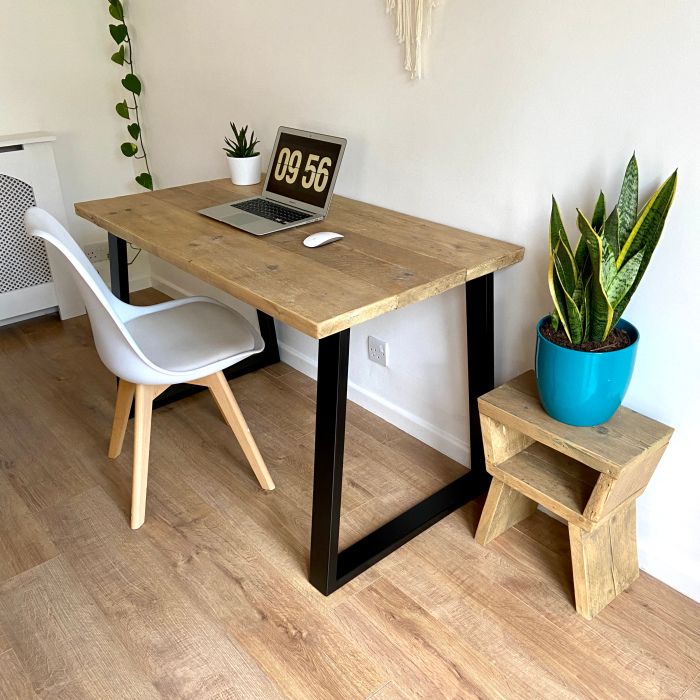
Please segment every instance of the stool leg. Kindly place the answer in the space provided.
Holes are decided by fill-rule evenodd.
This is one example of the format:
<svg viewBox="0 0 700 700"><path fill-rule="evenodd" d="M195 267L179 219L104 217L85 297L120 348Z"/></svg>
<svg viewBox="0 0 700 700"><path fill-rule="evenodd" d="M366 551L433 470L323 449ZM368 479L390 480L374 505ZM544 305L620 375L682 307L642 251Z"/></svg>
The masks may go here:
<svg viewBox="0 0 700 700"><path fill-rule="evenodd" d="M617 510L592 531L587 533L569 522L569 529L576 607L578 613L590 620L612 600L626 589L639 576L636 536L636 501L632 500L629 504L623 506Z"/></svg>
<svg viewBox="0 0 700 700"><path fill-rule="evenodd" d="M480 545L485 545L512 526L533 514L537 508L537 503L533 501L496 478L493 478L482 514L478 526L475 539Z"/></svg>

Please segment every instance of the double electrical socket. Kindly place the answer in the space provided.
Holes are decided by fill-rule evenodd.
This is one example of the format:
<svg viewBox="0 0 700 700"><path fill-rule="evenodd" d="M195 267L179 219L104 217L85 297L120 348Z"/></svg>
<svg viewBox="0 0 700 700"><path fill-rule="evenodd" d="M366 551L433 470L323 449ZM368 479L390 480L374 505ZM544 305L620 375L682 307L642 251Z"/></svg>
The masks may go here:
<svg viewBox="0 0 700 700"><path fill-rule="evenodd" d="M386 342L372 336L368 336L368 355L370 360L384 366L388 366L388 345Z"/></svg>
<svg viewBox="0 0 700 700"><path fill-rule="evenodd" d="M87 257L93 264L96 263L105 261L109 259L108 241L99 241L83 246L83 251Z"/></svg>

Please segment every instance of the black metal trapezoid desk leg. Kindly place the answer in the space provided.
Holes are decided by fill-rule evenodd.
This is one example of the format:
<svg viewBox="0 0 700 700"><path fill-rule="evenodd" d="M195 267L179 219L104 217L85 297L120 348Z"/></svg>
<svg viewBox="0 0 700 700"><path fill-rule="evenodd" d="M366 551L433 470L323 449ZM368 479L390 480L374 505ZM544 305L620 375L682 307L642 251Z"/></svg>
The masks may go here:
<svg viewBox="0 0 700 700"><path fill-rule="evenodd" d="M478 397L494 387L494 374L493 275L489 274L466 283L467 311L467 346L469 426L471 457L470 471L340 552L338 548L342 491L343 464L350 330L345 330L319 341L315 454L309 580L323 594L328 595L426 529L469 501L484 493L488 489L489 478L486 472L477 403Z"/></svg>
<svg viewBox="0 0 700 700"><path fill-rule="evenodd" d="M339 532L342 488L349 345L350 331L345 330L319 341L315 446L310 570L310 580L315 587L327 594L336 588Z"/></svg>
<svg viewBox="0 0 700 700"><path fill-rule="evenodd" d="M264 312L257 310L260 333L265 343L264 351L253 355L225 370L224 374L229 380L279 362L279 353L277 337L273 318ZM110 265L111 288L114 295L124 302L129 303L130 296L128 272L127 245L126 241L111 233L108 233L108 242ZM204 387L185 384L178 384L170 387L154 401L154 408L160 407L204 390Z"/></svg>
<svg viewBox="0 0 700 700"><path fill-rule="evenodd" d="M127 246L126 241L108 232L108 241L109 261L111 288L114 295L122 301L128 303L130 294L129 289L128 267L127 254Z"/></svg>

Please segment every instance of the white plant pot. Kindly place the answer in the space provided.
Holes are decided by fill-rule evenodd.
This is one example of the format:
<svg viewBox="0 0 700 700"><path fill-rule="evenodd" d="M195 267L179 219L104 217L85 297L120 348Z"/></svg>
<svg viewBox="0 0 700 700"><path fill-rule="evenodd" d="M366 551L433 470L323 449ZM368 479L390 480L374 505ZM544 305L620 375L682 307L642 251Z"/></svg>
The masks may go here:
<svg viewBox="0 0 700 700"><path fill-rule="evenodd" d="M231 176L232 183L236 185L250 185L259 183L261 179L261 155L260 154L251 157L241 158L227 157Z"/></svg>

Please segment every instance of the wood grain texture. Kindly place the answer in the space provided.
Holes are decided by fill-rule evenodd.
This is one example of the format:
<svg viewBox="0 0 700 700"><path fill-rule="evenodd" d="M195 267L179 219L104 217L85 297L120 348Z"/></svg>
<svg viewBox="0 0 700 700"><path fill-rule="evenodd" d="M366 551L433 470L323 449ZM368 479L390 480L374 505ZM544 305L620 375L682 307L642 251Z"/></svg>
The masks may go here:
<svg viewBox="0 0 700 700"><path fill-rule="evenodd" d="M395 683L391 682L385 685L377 691L371 696L370 700L407 700L410 696L403 692Z"/></svg>
<svg viewBox="0 0 700 700"><path fill-rule="evenodd" d="M114 414L112 431L108 451L108 456L113 459L118 457L122 449L125 435L128 424L129 416L133 402L136 388L134 384L123 379L119 379Z"/></svg>
<svg viewBox="0 0 700 700"><path fill-rule="evenodd" d="M676 699L692 693L700 668L700 606L642 572L637 581L589 622L575 612L568 528L538 511L483 547L472 540L482 505L474 502L451 515L329 597L322 596L307 582L313 457L314 381L280 363L230 383L277 487L272 493L261 490L243 454L206 391L159 410L154 418L147 523L137 532L128 528L132 448L128 439L119 458L108 460L105 449L113 414L114 379L96 357L85 316L62 323L50 317L0 329L0 377L6 389L0 407L0 468L41 529L28 536L40 552L47 535L58 555L0 583L0 656L0 678L45 697L320 698L394 700L423 697ZM346 542L387 518L393 506L431 492L465 469L357 406L349 404L343 515ZM30 530L11 529L0 532L1 544L10 552ZM152 291L135 293L134 301L161 302L164 297ZM12 496L7 507L23 515L22 503Z"/></svg>
<svg viewBox="0 0 700 700"><path fill-rule="evenodd" d="M634 499L629 505L618 509L602 523L591 532L586 532L570 523L569 527L576 606L578 612L588 619L592 619L611 601L630 586L637 578L639 574L636 537L636 503Z"/></svg>
<svg viewBox="0 0 700 700"><path fill-rule="evenodd" d="M497 478L494 478L491 483L488 494L475 536L475 541L484 546L514 525L531 516L537 509L537 503Z"/></svg>
<svg viewBox="0 0 700 700"><path fill-rule="evenodd" d="M15 577L0 587L0 623L7 632L13 649L36 693L41 696L57 697L152 698L160 697L121 644L112 634L106 621L82 586L77 576L60 556Z"/></svg>
<svg viewBox="0 0 700 700"><path fill-rule="evenodd" d="M561 653L574 668L577 662L569 644L580 645L581 651L578 660L580 676L590 687L580 695L600 697L629 697L631 687L637 697L675 697L681 694L695 674L700 648L700 627L697 623L700 605L678 594L662 583L642 572L639 579L624 594L613 601L591 622L575 614L568 527L538 511L533 517L517 525L482 551L490 555L491 563L487 566L485 559L480 560L479 571L486 571L493 582L498 582L535 610L559 630L566 631L566 639L555 636L564 646ZM674 611L688 617L685 622L694 627L693 633L674 616ZM606 671L596 674L593 668L596 663ZM528 571L528 578L524 579L518 571Z"/></svg>
<svg viewBox="0 0 700 700"><path fill-rule="evenodd" d="M583 428L566 425L550 417L541 406L537 393L534 372L530 371L480 397L479 402L480 413L509 426L543 444L599 471L618 478L625 468L635 465L646 458L650 452L656 452L668 443L673 432L672 428L625 407L620 408L606 425Z"/></svg>
<svg viewBox="0 0 700 700"><path fill-rule="evenodd" d="M544 413L537 396L533 372L528 372L479 398L479 406L488 471L495 476L476 535L477 542L485 544L528 514L526 497L564 519L569 527L576 610L590 620L631 584L639 575L636 540L636 499L643 492L663 453L673 432L671 428L622 407L610 422L592 429L569 426L554 420Z"/></svg>
<svg viewBox="0 0 700 700"><path fill-rule="evenodd" d="M499 479L568 521L574 522L585 529L591 529L594 525L583 514L600 473L543 445L535 443L497 466L490 467L490 471Z"/></svg>
<svg viewBox="0 0 700 700"><path fill-rule="evenodd" d="M2 628L2 625L0 625L0 654L5 652L11 649L10 643Z"/></svg>
<svg viewBox="0 0 700 700"><path fill-rule="evenodd" d="M486 461L488 465L496 466L530 446L535 440L509 426L499 423L486 415L480 413L480 421Z"/></svg>
<svg viewBox="0 0 700 700"><path fill-rule="evenodd" d="M39 697L34 692L30 680L13 650L9 649L4 653L0 654L0 698L5 698L15 700L33 700Z"/></svg>
<svg viewBox="0 0 700 700"><path fill-rule="evenodd" d="M134 411L134 453L132 479L132 497L130 523L132 529L138 529L143 524L145 519L151 434L152 420L152 404L157 387L139 384L135 386Z"/></svg>
<svg viewBox="0 0 700 700"><path fill-rule="evenodd" d="M392 583L382 578L334 609L334 615L343 630L382 665L385 673L390 677L403 677L409 696L430 698L500 697L505 689L493 668L493 662L451 630Z"/></svg>
<svg viewBox="0 0 700 700"><path fill-rule="evenodd" d="M700 700L700 674L684 693L682 696L682 700Z"/></svg>
<svg viewBox="0 0 700 700"><path fill-rule="evenodd" d="M57 555L58 553L49 535L40 524L13 487L9 476L0 469L0 583Z"/></svg>
<svg viewBox="0 0 700 700"><path fill-rule="evenodd" d="M111 507L110 501L98 487L58 507L47 510L42 516L52 530L57 545L90 592L102 614L117 637L137 662L137 666L163 696L170 697L276 698L279 694L254 661L228 639L220 624L209 614L197 606L170 572L159 551L148 539L133 533Z"/></svg>
<svg viewBox="0 0 700 700"><path fill-rule="evenodd" d="M594 521L599 520L611 513L619 506L632 497L637 498L643 493L666 449L668 442L651 449L631 468L625 469L618 479L612 479L606 475L602 474L594 490L584 515Z"/></svg>
<svg viewBox="0 0 700 700"><path fill-rule="evenodd" d="M267 313L313 338L322 338L395 309L435 296L480 276L519 262L525 254L522 247L345 198L335 197L326 221L261 237L253 236L198 214L199 209L259 193L261 186L238 187L223 179L156 191L75 204L75 212L80 216ZM302 240L311 233L328 229L344 233L344 240L315 250L303 247Z"/></svg>

